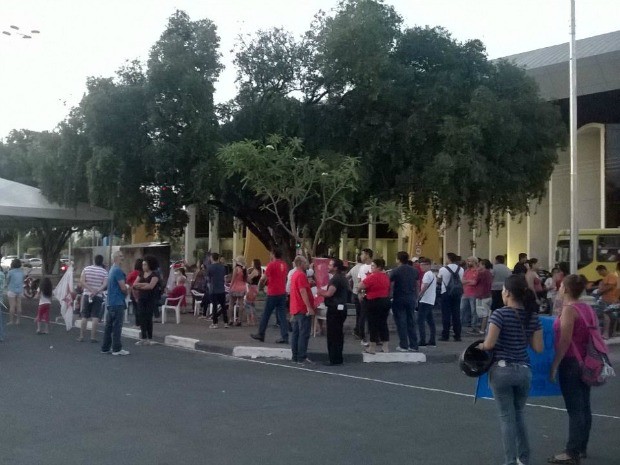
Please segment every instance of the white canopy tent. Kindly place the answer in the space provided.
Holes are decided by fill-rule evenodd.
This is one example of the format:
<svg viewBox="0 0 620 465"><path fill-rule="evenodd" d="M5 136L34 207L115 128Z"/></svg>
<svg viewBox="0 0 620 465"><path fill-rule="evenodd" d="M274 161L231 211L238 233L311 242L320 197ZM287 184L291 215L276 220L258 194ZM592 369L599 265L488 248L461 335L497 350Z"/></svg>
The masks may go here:
<svg viewBox="0 0 620 465"><path fill-rule="evenodd" d="M42 256L46 270L51 273L55 262L62 247L71 234L71 228L89 228L97 225L107 227L112 231L113 213L108 210L80 203L74 208L62 206L46 199L38 188L0 178L0 230L31 230L36 228L41 231L41 240Z"/></svg>
<svg viewBox="0 0 620 465"><path fill-rule="evenodd" d="M67 227L71 226L78 227L83 226L84 228L103 223L111 223L114 215L111 211L83 203L79 203L75 208L61 206L46 199L38 188L0 178L0 229L28 229L36 227Z"/></svg>

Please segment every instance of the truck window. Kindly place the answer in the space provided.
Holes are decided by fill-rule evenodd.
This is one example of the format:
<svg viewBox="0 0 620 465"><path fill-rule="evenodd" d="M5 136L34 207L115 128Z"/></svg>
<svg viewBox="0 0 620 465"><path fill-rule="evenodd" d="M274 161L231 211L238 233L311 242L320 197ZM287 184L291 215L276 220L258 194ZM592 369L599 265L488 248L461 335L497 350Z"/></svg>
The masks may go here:
<svg viewBox="0 0 620 465"><path fill-rule="evenodd" d="M615 262L619 260L620 242L620 235L598 235L597 254L597 262Z"/></svg>
<svg viewBox="0 0 620 465"><path fill-rule="evenodd" d="M580 269L592 263L594 256L594 242L591 240L579 240L579 245L578 268ZM556 255L556 263L564 262L569 263L570 261L569 244L569 240L560 240L557 242Z"/></svg>

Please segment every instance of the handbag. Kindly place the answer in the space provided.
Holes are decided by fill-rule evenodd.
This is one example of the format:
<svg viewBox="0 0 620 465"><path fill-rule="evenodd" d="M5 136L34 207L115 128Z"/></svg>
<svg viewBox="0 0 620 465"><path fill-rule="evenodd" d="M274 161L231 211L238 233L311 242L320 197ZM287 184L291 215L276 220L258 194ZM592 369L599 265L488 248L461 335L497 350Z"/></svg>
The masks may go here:
<svg viewBox="0 0 620 465"><path fill-rule="evenodd" d="M615 376L615 372L609 361L607 347L600 333L598 326L598 321L594 319L594 311L586 312L581 311L577 306L573 306L577 311L584 321L589 333L585 356L584 358L571 340L571 345L575 354L580 367L581 373L580 377L583 382L590 386L600 386L606 383L609 378ZM590 319L586 320L584 313L589 313Z"/></svg>

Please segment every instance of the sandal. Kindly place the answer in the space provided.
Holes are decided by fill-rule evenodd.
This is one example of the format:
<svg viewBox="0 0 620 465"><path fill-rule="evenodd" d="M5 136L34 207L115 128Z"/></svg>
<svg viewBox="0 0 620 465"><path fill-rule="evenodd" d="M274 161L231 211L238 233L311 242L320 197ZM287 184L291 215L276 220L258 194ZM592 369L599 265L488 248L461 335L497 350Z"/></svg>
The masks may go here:
<svg viewBox="0 0 620 465"><path fill-rule="evenodd" d="M577 458L571 457L565 453L561 453L553 456L548 459L547 463L557 464L574 465L580 465L580 459L578 456Z"/></svg>

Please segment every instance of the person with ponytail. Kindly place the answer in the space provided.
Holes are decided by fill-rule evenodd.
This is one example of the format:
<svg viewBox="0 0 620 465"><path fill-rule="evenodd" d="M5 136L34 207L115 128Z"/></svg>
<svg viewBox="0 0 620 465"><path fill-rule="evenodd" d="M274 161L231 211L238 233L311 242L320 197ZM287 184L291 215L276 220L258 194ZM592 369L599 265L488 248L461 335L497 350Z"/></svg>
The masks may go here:
<svg viewBox="0 0 620 465"><path fill-rule="evenodd" d="M562 308L558 310L559 315L553 326L554 331L555 357L550 372L550 380L555 382L557 376L569 419L569 429L568 440L564 452L555 455L548 459L548 463L579 465L582 459L587 457L587 450L592 422L590 395L590 387L582 381L579 360L585 357L590 335L587 321L599 322L595 313L588 304L579 300L587 285L587 278L572 274L565 277L558 293L562 303Z"/></svg>
<svg viewBox="0 0 620 465"><path fill-rule="evenodd" d="M505 459L504 465L515 465L519 463L526 465L530 463L530 450L525 418L525 409L532 377L529 357L527 351L528 344L536 352L541 353L544 347L541 324L537 313L538 307L535 294L529 287L524 275L517 274L506 278L502 292L503 307L494 311L490 317L485 339L478 347L480 350L493 351L493 363L489 372L489 383L498 406Z"/></svg>

